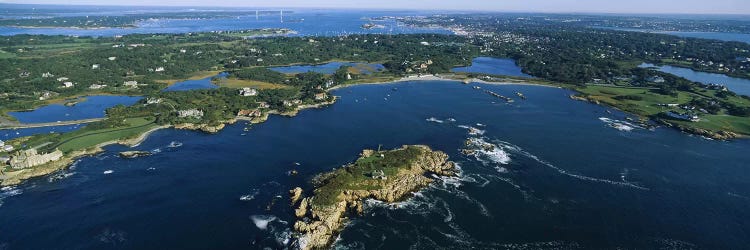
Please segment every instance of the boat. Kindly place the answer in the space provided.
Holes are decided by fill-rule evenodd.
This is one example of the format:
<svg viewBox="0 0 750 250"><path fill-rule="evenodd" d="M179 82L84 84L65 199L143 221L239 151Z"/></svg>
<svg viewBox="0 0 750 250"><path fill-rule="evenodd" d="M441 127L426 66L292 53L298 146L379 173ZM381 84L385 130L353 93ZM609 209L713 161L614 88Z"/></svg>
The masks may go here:
<svg viewBox="0 0 750 250"><path fill-rule="evenodd" d="M516 92L516 95L520 97L520 98L525 100L526 98L524 94L520 92Z"/></svg>

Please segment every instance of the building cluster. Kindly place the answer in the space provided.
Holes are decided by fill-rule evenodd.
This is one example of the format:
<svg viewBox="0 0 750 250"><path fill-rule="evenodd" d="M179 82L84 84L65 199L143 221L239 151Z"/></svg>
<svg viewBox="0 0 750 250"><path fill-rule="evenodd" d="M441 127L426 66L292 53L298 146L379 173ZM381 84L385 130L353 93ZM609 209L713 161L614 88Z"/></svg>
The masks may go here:
<svg viewBox="0 0 750 250"><path fill-rule="evenodd" d="M204 114L204 112L200 110L196 109L189 109L187 110L180 110L176 112L178 112L178 116L182 118L202 118Z"/></svg>

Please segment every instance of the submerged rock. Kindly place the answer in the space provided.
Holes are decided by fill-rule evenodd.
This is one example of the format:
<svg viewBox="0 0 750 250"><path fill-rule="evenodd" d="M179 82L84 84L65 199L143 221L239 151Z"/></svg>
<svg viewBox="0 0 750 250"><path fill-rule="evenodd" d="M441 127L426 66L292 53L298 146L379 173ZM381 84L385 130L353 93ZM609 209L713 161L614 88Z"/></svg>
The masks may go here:
<svg viewBox="0 0 750 250"><path fill-rule="evenodd" d="M363 210L363 200L368 199L374 199L386 202L395 202L404 199L413 192L425 187L435 180L427 176L452 176L456 174L455 165L448 160L448 155L442 152L431 150L428 146L420 145L412 145L393 150L378 152L371 150L364 150L357 161L345 167L320 175L313 180L316 186L313 197L303 198L294 213L299 219L294 224L294 228L297 233L297 246L301 249L321 249L329 246L343 228L347 214L361 214Z"/></svg>

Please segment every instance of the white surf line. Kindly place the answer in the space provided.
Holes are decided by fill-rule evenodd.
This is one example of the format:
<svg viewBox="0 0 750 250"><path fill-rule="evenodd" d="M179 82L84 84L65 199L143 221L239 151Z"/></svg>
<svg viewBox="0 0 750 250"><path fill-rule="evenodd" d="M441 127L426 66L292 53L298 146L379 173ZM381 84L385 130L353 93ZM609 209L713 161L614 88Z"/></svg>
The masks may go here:
<svg viewBox="0 0 750 250"><path fill-rule="evenodd" d="M641 190L651 190L645 187L639 186L629 182L622 182L596 178L577 174L571 173L537 157L537 156L525 151L519 147L504 141L499 141L502 146L507 149L517 153L521 154L542 164L557 171L559 173L571 177L579 179L584 180L603 183L634 188Z"/></svg>

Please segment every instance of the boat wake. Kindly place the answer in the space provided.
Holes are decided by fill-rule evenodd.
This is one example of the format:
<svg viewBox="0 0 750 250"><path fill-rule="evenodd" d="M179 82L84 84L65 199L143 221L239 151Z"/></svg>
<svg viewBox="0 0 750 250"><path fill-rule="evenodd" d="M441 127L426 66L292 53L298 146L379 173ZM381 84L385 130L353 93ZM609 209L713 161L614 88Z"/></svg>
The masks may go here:
<svg viewBox="0 0 750 250"><path fill-rule="evenodd" d="M596 178L582 175L570 172L566 170L556 166L551 163L544 160L528 152L517 146L507 142L502 141L498 141L498 145L509 152L517 154L533 160L556 171L561 174L574 178L587 181L603 183L620 186L633 188L641 190L649 190L649 188L643 187L631 182L625 181L612 181L612 180ZM622 180L625 177L621 177Z"/></svg>
<svg viewBox="0 0 750 250"><path fill-rule="evenodd" d="M484 132L480 134L474 133L470 128L469 133L472 137L468 138L465 143L465 148L460 151L467 156L472 156L485 166L493 166L499 174L505 174L510 173L505 166L509 165L512 161L512 156L519 156L527 158L554 170L560 174L574 178L587 181L603 183L633 188L641 190L649 190L649 189L628 181L625 178L627 172L620 175L622 181L616 181L591 177L570 172L540 158L524 150L520 147L511 143L499 140L490 141L487 137L480 137ZM462 125L461 128L468 128Z"/></svg>

